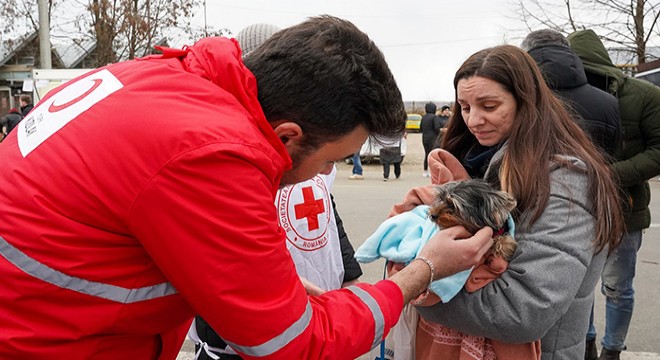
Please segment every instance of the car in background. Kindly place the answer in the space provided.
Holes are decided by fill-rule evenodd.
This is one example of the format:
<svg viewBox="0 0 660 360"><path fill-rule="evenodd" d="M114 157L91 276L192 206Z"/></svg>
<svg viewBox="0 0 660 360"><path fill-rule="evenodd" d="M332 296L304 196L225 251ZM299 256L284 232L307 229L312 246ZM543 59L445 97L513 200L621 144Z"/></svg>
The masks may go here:
<svg viewBox="0 0 660 360"><path fill-rule="evenodd" d="M393 139L379 140L369 136L363 145L360 150L360 158L363 163L368 163L378 161L380 153L380 149L384 146L396 146L400 142L402 158L402 162L406 155L407 151L406 135L405 134L399 139ZM348 164L352 163L350 156L344 161Z"/></svg>
<svg viewBox="0 0 660 360"><path fill-rule="evenodd" d="M406 124L405 126L407 131L412 132L418 132L420 131L420 127L422 116L418 114L407 114Z"/></svg>

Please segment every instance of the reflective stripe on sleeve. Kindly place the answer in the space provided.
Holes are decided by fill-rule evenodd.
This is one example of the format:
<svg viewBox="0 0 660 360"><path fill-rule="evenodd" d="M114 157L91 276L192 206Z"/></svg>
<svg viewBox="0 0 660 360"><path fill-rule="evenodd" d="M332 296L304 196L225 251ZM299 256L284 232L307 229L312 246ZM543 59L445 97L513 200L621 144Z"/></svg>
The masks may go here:
<svg viewBox="0 0 660 360"><path fill-rule="evenodd" d="M223 339L229 346L235 350L250 356L257 357L267 356L279 350L285 346L290 342L303 333L310 323L313 311L311 305L308 301L304 312L299 319L277 336L266 342L260 345L252 346L242 346Z"/></svg>
<svg viewBox="0 0 660 360"><path fill-rule="evenodd" d="M383 314L380 307L375 299L366 291L359 287L355 286L350 286L345 288L351 291L363 301L367 306L371 312L375 323L375 336L371 348L372 349L379 345L382 341L385 325L384 315Z"/></svg>
<svg viewBox="0 0 660 360"><path fill-rule="evenodd" d="M87 280L76 277L70 276L41 263L27 255L7 242L4 238L0 237L0 254L11 263L24 272L34 277L43 281L62 288L97 297L125 304L158 298L174 294L178 291L168 282L139 288L131 289L121 287Z"/></svg>

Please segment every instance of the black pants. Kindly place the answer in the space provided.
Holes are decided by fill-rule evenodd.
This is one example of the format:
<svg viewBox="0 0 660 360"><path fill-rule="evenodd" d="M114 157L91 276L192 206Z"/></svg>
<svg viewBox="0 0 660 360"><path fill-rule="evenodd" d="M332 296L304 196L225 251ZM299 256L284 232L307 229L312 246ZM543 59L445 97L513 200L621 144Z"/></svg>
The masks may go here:
<svg viewBox="0 0 660 360"><path fill-rule="evenodd" d="M388 162L382 162L383 168L383 175L385 179L388 179L390 174L390 163ZM391 163L394 167L394 173L396 178L399 178L401 174L401 162L397 162L395 163Z"/></svg>
<svg viewBox="0 0 660 360"><path fill-rule="evenodd" d="M227 345L202 317L196 316L195 320L196 330L198 335L200 339L208 344L208 345L219 348L225 348ZM240 356L231 354L215 354L222 360L239 360L243 359ZM202 350L197 360L211 360L213 359L209 356ZM195 345L195 352L199 351L199 345Z"/></svg>
<svg viewBox="0 0 660 360"><path fill-rule="evenodd" d="M428 156L431 151L439 147L438 144L438 140L434 138L435 139L429 139L423 140L423 146L425 153L424 157L423 166L424 171L428 171Z"/></svg>
<svg viewBox="0 0 660 360"><path fill-rule="evenodd" d="M224 354L216 354L219 358L219 360L242 360L241 356L236 355ZM202 350L198 358L198 360L213 360L211 357ZM196 353L199 349L199 345L195 345L195 351Z"/></svg>

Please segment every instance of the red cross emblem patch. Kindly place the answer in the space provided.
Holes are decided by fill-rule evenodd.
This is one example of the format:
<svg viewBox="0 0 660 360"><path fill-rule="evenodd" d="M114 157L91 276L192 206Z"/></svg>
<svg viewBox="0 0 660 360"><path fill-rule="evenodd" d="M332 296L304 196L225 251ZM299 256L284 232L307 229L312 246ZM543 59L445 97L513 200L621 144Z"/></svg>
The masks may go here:
<svg viewBox="0 0 660 360"><path fill-rule="evenodd" d="M276 201L280 224L287 234L288 241L298 248L305 251L312 251L324 247L328 240L328 226L331 219L330 209L331 211L330 196L324 181L319 175L307 181L280 189Z"/></svg>

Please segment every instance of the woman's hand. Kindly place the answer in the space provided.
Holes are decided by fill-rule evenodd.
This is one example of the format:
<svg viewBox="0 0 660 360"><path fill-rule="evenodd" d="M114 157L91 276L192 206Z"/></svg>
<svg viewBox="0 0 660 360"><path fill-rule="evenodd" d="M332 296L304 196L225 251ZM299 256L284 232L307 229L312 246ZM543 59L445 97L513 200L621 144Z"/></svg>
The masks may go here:
<svg viewBox="0 0 660 360"><path fill-rule="evenodd" d="M412 188L405 196L403 201L399 204L395 204L389 213L388 218L402 213L413 209L419 205L430 205L434 203L436 196L437 192L434 185L428 185L428 186L424 186Z"/></svg>
<svg viewBox="0 0 660 360"><path fill-rule="evenodd" d="M303 285L306 290L308 295L317 296L319 296L326 292L326 291L319 287L315 284L308 280L302 277L300 277L300 279Z"/></svg>
<svg viewBox="0 0 660 360"><path fill-rule="evenodd" d="M432 184L437 185L441 185L447 182L465 180L471 178L459 160L446 150L439 149L435 149L428 155L429 168L431 176ZM433 185L412 188L405 196L402 202L393 206L388 216L391 217L413 209L417 206L422 205L431 205L435 202L436 191Z"/></svg>
<svg viewBox="0 0 660 360"><path fill-rule="evenodd" d="M452 181L457 181L469 179L469 175L459 160L446 150L440 149L435 149L429 153L428 161L432 184L439 185Z"/></svg>

